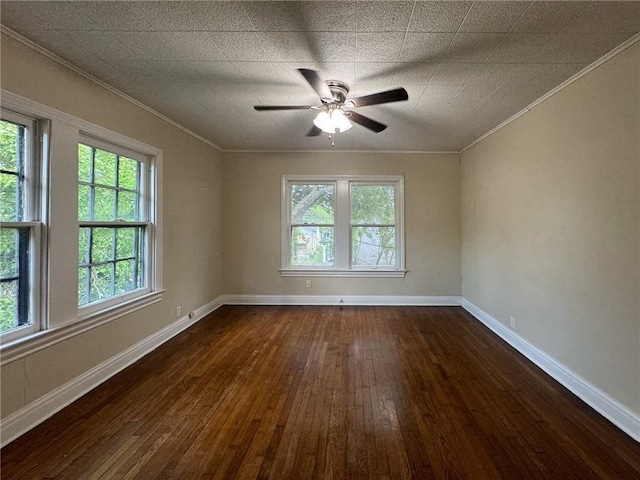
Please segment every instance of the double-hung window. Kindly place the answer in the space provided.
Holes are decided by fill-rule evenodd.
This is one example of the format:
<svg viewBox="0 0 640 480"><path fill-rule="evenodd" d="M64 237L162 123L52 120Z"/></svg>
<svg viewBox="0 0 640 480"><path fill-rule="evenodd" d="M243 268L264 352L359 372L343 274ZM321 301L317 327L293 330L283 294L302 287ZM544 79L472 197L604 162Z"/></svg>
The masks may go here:
<svg viewBox="0 0 640 480"><path fill-rule="evenodd" d="M340 276L404 276L403 176L284 176L282 180L282 274L286 276L313 275Z"/></svg>
<svg viewBox="0 0 640 480"><path fill-rule="evenodd" d="M150 291L152 235L150 181L150 159L145 155L89 137L81 136L78 148L78 210L79 232L78 281L78 304L82 313L88 313Z"/></svg>
<svg viewBox="0 0 640 480"><path fill-rule="evenodd" d="M71 337L160 301L162 297L162 151L155 147L3 90L0 129L0 345L3 361L11 361L65 338Z"/></svg>
<svg viewBox="0 0 640 480"><path fill-rule="evenodd" d="M0 331L4 341L30 334L40 328L39 301L39 270L41 262L41 235L39 189L41 183L38 179L40 165L37 161L39 148L38 133L38 122L34 119L2 109L0 127Z"/></svg>

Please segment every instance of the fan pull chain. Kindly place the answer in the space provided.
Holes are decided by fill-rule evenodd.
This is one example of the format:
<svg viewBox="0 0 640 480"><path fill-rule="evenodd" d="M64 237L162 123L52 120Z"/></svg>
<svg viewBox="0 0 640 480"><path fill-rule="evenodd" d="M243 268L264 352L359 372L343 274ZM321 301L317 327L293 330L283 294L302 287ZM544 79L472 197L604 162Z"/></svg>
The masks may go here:
<svg viewBox="0 0 640 480"><path fill-rule="evenodd" d="M329 138L331 141L331 145L332 147L335 146L335 138L333 134L329 134Z"/></svg>

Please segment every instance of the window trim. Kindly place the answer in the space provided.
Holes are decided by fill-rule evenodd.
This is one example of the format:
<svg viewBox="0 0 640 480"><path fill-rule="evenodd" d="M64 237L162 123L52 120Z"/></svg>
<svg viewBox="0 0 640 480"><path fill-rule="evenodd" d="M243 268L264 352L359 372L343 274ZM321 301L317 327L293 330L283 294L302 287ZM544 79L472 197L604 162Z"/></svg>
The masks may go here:
<svg viewBox="0 0 640 480"><path fill-rule="evenodd" d="M27 295L28 313L28 323L2 333L0 336L2 343L8 342L27 337L45 328L45 307L46 303L43 298L43 281L45 273L46 258L45 229L41 219L45 214L47 205L46 200L47 196L46 185L47 159L46 141L48 134L48 121L39 119L31 115L18 112L4 104L0 110L0 116L3 120L25 126L27 134L24 156L24 175L23 220L2 222L2 227L29 228L28 264L26 267L30 289Z"/></svg>
<svg viewBox="0 0 640 480"><path fill-rule="evenodd" d="M41 194L34 202L39 207L41 228L41 256L39 268L40 297L38 331L13 339L7 339L4 334L0 340L0 367L36 352L161 301L164 294L162 278L163 263L162 227L163 207L162 189L163 175L163 151L157 148L1 88L2 109L36 119L41 130L39 134L40 169L38 178ZM148 236L155 242L154 254L148 258L155 273L150 280L154 291L85 316L79 316L76 308L71 311L58 300L55 306L57 318L51 318L54 309L51 300L55 298L51 293L53 276L59 275L60 265L50 266L53 259L49 250L53 239L48 229L53 217L59 214L60 206L56 207L54 216L51 199L54 194L53 184L60 181L60 175L56 175L57 180L53 180L50 174L51 166L69 157L62 154L69 150L60 146L60 130L65 131L65 139L74 129L76 142L80 133L120 145L129 149L156 158L150 173L152 175L148 193L154 197L156 207L150 219L153 223ZM71 266L77 273L77 247L72 262ZM65 146L77 152L77 144ZM70 218L71 222L78 222L77 215ZM68 229L72 229L68 222L62 222ZM68 177L67 185L73 181ZM51 131L57 132L52 138ZM77 183L77 170L74 177ZM77 277L75 283L77 290Z"/></svg>
<svg viewBox="0 0 640 480"><path fill-rule="evenodd" d="M76 321L83 321L99 316L105 312L147 296L162 289L161 264L158 249L161 249L161 235L157 234L162 205L158 204L159 186L159 174L161 162L161 151L148 146L143 150L139 149L139 142L133 142L129 139L117 138L109 132L109 135L97 135L86 128L79 131L78 144L82 143L89 146L107 151L139 161L141 165L141 185L140 194L142 203L140 220L123 222L117 221L78 221L77 234L81 226L94 226L102 224L106 227L117 225L145 226L143 255L146 286L98 301L79 306Z"/></svg>
<svg viewBox="0 0 640 480"><path fill-rule="evenodd" d="M406 273L404 251L405 236L404 221L404 175L282 175L281 183L281 276L370 277L404 277ZM393 184L395 189L396 236L397 260L396 266L351 266L351 231L350 188L351 184L366 185L386 185ZM335 184L336 197L334 214L335 266L299 267L291 265L290 247L291 243L291 184Z"/></svg>

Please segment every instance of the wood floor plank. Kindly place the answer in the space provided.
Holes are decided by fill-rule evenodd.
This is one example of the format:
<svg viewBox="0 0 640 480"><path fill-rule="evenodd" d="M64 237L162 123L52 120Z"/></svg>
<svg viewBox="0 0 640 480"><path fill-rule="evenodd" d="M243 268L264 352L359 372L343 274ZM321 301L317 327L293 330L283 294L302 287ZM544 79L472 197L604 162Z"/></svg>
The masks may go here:
<svg viewBox="0 0 640 480"><path fill-rule="evenodd" d="M485 328L459 307L225 306L207 317L3 449L0 469L4 480L312 479L622 479L640 478L640 446Z"/></svg>

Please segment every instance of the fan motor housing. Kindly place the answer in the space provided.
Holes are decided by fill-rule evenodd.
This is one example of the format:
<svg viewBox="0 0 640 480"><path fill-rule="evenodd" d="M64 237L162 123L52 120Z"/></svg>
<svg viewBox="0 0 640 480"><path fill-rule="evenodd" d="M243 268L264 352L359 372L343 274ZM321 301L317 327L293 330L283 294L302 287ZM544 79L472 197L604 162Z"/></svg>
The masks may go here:
<svg viewBox="0 0 640 480"><path fill-rule="evenodd" d="M346 83L336 80L327 80L326 82L328 86L330 91L331 91L336 102L340 103L344 103L349 92L349 87Z"/></svg>

